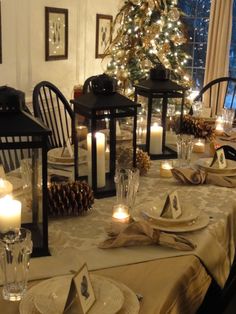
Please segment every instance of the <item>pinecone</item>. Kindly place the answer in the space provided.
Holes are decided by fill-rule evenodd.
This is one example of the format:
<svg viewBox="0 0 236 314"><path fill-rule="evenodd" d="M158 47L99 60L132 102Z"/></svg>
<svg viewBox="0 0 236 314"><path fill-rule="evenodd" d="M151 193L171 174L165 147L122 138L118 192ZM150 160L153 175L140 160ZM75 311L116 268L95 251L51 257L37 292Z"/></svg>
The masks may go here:
<svg viewBox="0 0 236 314"><path fill-rule="evenodd" d="M195 136L193 137L200 138L204 138L210 140L212 140L214 137L214 131L211 125L208 124L204 119L200 118L193 117L189 115L187 115L183 117L183 121L181 131L182 133L191 134Z"/></svg>
<svg viewBox="0 0 236 314"><path fill-rule="evenodd" d="M148 170L150 169L151 163L149 155L147 153L140 149L137 149L136 154L136 166L140 171L140 175L144 175L147 174Z"/></svg>
<svg viewBox="0 0 236 314"><path fill-rule="evenodd" d="M75 181L76 182L62 183L57 183L53 182L48 189L48 213L50 217L63 216L76 216L81 215L91 209L94 202L94 196L93 191L89 185L85 182Z"/></svg>
<svg viewBox="0 0 236 314"><path fill-rule="evenodd" d="M118 151L117 152L117 162L119 166L124 168L128 168L132 167L133 163L133 149L129 147L120 147ZM140 175L145 175L150 168L151 164L150 158L147 153L142 150L137 148L136 151L136 166L139 170L140 171Z"/></svg>

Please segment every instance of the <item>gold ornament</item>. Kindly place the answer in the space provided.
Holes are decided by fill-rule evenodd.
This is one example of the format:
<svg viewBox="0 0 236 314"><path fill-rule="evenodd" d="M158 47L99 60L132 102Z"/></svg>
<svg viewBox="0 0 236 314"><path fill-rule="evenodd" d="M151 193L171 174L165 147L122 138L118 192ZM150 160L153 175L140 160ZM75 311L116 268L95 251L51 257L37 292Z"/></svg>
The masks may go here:
<svg viewBox="0 0 236 314"><path fill-rule="evenodd" d="M168 13L167 15L170 21L175 22L179 20L180 16L179 10L176 8L172 8Z"/></svg>
<svg viewBox="0 0 236 314"><path fill-rule="evenodd" d="M143 59L145 60L141 61L141 64L143 68L150 68L152 65L151 61L148 59Z"/></svg>
<svg viewBox="0 0 236 314"><path fill-rule="evenodd" d="M119 80L123 81L123 80L128 78L128 71L126 70L119 69L117 72L116 76Z"/></svg>
<svg viewBox="0 0 236 314"><path fill-rule="evenodd" d="M155 35L159 34L162 30L162 25L160 24L154 23L156 24L154 24L150 27L152 32L156 34Z"/></svg>
<svg viewBox="0 0 236 314"><path fill-rule="evenodd" d="M124 50L119 50L117 53L117 57L120 58L122 58L123 57L125 53Z"/></svg>
<svg viewBox="0 0 236 314"><path fill-rule="evenodd" d="M122 73L122 77L123 79L127 79L128 77L128 71L126 70L125 69Z"/></svg>
<svg viewBox="0 0 236 314"><path fill-rule="evenodd" d="M171 40L176 46L181 45L185 43L186 43L187 40L182 33L178 33L173 35L170 37Z"/></svg>

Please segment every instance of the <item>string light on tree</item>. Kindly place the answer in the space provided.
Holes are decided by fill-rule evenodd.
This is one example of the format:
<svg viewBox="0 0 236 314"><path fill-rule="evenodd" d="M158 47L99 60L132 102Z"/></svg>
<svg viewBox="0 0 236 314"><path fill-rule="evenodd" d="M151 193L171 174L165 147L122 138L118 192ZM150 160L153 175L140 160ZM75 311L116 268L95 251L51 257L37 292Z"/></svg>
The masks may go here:
<svg viewBox="0 0 236 314"><path fill-rule="evenodd" d="M185 36L184 26L181 21L181 13L177 6L178 0L125 0L123 5L115 18L113 28L112 42L106 52L106 56L110 58L107 68L107 74L116 77L119 81L124 93L128 94L128 90L132 90L132 85L138 81L147 77L151 68L160 63L170 70L172 75L172 79L177 81L186 86L192 85L189 79L184 79L187 77L185 67L189 56L183 50L182 46L187 40ZM125 68L127 74L123 77L119 75L121 68L122 72Z"/></svg>

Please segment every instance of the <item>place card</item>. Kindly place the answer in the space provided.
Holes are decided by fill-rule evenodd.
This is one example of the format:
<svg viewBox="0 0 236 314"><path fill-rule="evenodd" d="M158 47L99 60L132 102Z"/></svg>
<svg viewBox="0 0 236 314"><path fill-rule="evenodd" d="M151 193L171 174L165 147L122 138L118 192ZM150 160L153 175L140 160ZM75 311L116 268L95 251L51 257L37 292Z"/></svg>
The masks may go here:
<svg viewBox="0 0 236 314"><path fill-rule="evenodd" d="M173 191L172 193L168 194L162 211L160 215L162 217L172 218L175 219L182 215L182 211L177 191Z"/></svg>
<svg viewBox="0 0 236 314"><path fill-rule="evenodd" d="M66 309L71 305L75 297L76 297L76 304L78 308L78 313L82 314L86 314L90 309L94 303L95 301L95 296L92 285L90 279L87 266L85 263L80 270L76 273L72 279L72 280L67 300L65 308Z"/></svg>
<svg viewBox="0 0 236 314"><path fill-rule="evenodd" d="M224 150L222 147L221 149L219 149L216 151L217 157L218 162L220 170L221 169L223 169L227 167L227 162L225 157Z"/></svg>

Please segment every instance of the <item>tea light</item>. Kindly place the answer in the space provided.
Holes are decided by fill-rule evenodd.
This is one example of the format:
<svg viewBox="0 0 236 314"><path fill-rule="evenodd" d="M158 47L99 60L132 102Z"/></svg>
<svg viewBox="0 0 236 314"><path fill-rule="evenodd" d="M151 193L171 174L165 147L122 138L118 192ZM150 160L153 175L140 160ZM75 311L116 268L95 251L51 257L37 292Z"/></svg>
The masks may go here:
<svg viewBox="0 0 236 314"><path fill-rule="evenodd" d="M11 230L17 229L20 228L21 224L21 202L12 199L12 197L8 195L6 195L6 196L0 199L0 232L5 233Z"/></svg>
<svg viewBox="0 0 236 314"><path fill-rule="evenodd" d="M159 124L155 122L151 127L150 134L150 154L162 154L162 143L163 131L163 127L158 125Z"/></svg>
<svg viewBox="0 0 236 314"><path fill-rule="evenodd" d="M205 143L204 139L199 138L194 144L193 148L193 152L198 153L204 153L205 151Z"/></svg>
<svg viewBox="0 0 236 314"><path fill-rule="evenodd" d="M215 134L219 136L223 134L224 130L224 121L222 117L220 116L216 119L215 128Z"/></svg>
<svg viewBox="0 0 236 314"><path fill-rule="evenodd" d="M113 221L117 222L128 223L130 218L129 211L129 210L128 206L122 204L118 204L113 207L113 213L112 217Z"/></svg>
<svg viewBox="0 0 236 314"><path fill-rule="evenodd" d="M167 161L166 159L166 161L162 161L160 167L160 176L165 178L169 178L172 177L172 173L171 171L173 168L173 161L171 160Z"/></svg>
<svg viewBox="0 0 236 314"><path fill-rule="evenodd" d="M1 177L0 180L0 197L2 197L8 194L11 194L13 190L13 186L9 181L5 180L4 181Z"/></svg>

